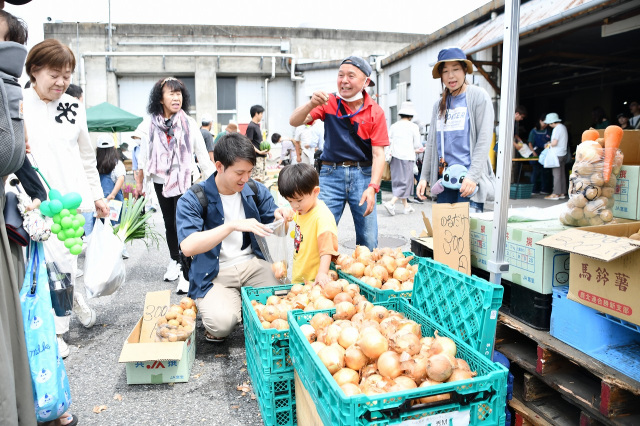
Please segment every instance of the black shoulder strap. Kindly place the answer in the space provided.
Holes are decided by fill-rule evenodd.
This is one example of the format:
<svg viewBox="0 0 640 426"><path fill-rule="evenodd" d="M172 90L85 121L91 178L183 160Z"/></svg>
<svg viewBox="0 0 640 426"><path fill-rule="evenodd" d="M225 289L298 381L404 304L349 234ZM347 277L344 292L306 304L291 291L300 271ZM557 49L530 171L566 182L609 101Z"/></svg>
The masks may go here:
<svg viewBox="0 0 640 426"><path fill-rule="evenodd" d="M348 115L345 108L343 103L341 101L340 103L340 111L343 115L342 119L346 125L352 138L356 143L357 144L364 144L364 142L355 129L354 126L349 117L345 117Z"/></svg>
<svg viewBox="0 0 640 426"><path fill-rule="evenodd" d="M203 231L204 229L204 223L206 219L208 212L208 200L201 184L194 184L190 189L196 196L201 205L203 209L203 216L202 214L203 222Z"/></svg>
<svg viewBox="0 0 640 426"><path fill-rule="evenodd" d="M248 183L249 187L253 190L254 194L252 197L256 206L257 209L259 205L258 191L258 188L256 183L253 179L249 179Z"/></svg>

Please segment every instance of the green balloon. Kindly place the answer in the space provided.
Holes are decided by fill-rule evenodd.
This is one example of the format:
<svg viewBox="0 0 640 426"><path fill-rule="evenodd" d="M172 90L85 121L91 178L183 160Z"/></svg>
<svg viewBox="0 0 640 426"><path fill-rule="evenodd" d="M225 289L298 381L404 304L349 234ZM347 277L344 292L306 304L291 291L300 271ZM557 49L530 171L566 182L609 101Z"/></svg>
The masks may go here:
<svg viewBox="0 0 640 426"><path fill-rule="evenodd" d="M59 224L61 222L61 218L59 214L54 214L52 218L54 223L57 224Z"/></svg>
<svg viewBox="0 0 640 426"><path fill-rule="evenodd" d="M50 202L45 200L45 201L42 202L40 206L40 210L43 215L50 217L52 216L50 208Z"/></svg>
<svg viewBox="0 0 640 426"><path fill-rule="evenodd" d="M76 244L70 248L70 253L73 255L79 255L82 251L82 245L78 244Z"/></svg>
<svg viewBox="0 0 640 426"><path fill-rule="evenodd" d="M51 232L55 234L58 234L62 228L61 228L60 224L54 223L51 227Z"/></svg>
<svg viewBox="0 0 640 426"><path fill-rule="evenodd" d="M78 223L79 221L80 226L84 226L86 222L85 218L82 214L78 214L77 217Z"/></svg>
<svg viewBox="0 0 640 426"><path fill-rule="evenodd" d="M61 241L65 241L67 238L64 231L63 233L62 229L57 235L57 238Z"/></svg>
<svg viewBox="0 0 640 426"><path fill-rule="evenodd" d="M79 222L80 221L75 218L72 221L72 226L70 226L74 229L78 229L81 226Z"/></svg>
<svg viewBox="0 0 640 426"><path fill-rule="evenodd" d="M84 229L85 228L81 227L77 229L76 228L75 234L75 238L81 238L84 233Z"/></svg>
<svg viewBox="0 0 640 426"><path fill-rule="evenodd" d="M63 210L63 206L61 201L56 199L51 201L50 202L49 207L52 214L54 214L54 215L59 213Z"/></svg>
<svg viewBox="0 0 640 426"><path fill-rule="evenodd" d="M63 229L67 229L71 227L72 223L72 221L70 217L68 216L62 218L60 223Z"/></svg>
<svg viewBox="0 0 640 426"><path fill-rule="evenodd" d="M78 213L77 209L70 209L69 212L70 210L70 215L78 215Z"/></svg>
<svg viewBox="0 0 640 426"><path fill-rule="evenodd" d="M71 210L72 209L77 209L80 205L82 201L81 195L76 192L71 192L67 194L66 194L62 197L62 201L64 208Z"/></svg>
<svg viewBox="0 0 640 426"><path fill-rule="evenodd" d="M69 249L75 245L75 238L67 238L64 242L65 247Z"/></svg>
<svg viewBox="0 0 640 426"><path fill-rule="evenodd" d="M63 218L69 216L70 216L70 214L69 210L65 208L60 211L60 216Z"/></svg>
<svg viewBox="0 0 640 426"><path fill-rule="evenodd" d="M57 200L61 201L63 197L59 190L54 189L51 189L49 192L49 199L53 201L53 200Z"/></svg>
<svg viewBox="0 0 640 426"><path fill-rule="evenodd" d="M67 239L71 239L75 238L75 229L71 228L68 228L64 230L65 234L67 238Z"/></svg>

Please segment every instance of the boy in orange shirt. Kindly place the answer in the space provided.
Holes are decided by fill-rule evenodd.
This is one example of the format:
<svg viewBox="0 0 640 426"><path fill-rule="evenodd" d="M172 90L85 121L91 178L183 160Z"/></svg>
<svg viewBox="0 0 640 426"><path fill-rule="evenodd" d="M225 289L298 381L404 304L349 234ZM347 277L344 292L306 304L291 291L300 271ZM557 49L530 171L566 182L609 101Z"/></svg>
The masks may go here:
<svg viewBox="0 0 640 426"><path fill-rule="evenodd" d="M322 285L330 280L328 274L332 257L338 256L337 226L333 215L324 202L318 199L320 190L318 174L314 167L308 164L301 163L285 167L279 174L278 183L279 192L291 204L291 210L288 215L282 215L295 222L294 252L292 278L292 283L302 283L306 281L314 281Z"/></svg>

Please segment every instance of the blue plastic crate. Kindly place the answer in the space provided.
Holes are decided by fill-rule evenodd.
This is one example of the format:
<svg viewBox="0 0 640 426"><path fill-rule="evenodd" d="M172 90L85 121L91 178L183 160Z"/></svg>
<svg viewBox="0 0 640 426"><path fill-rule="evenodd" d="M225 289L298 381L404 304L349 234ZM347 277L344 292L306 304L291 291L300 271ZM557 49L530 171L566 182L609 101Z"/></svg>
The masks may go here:
<svg viewBox="0 0 640 426"><path fill-rule="evenodd" d="M351 283L359 285L361 294L365 295L366 298L373 303L385 301L392 298L401 297L411 299L412 297L413 290L403 291L383 290L373 287L354 277L340 270L337 270L339 277L345 279ZM410 266L417 264L420 258L415 255L411 252L403 252L405 257L414 256L409 262ZM332 268L335 269L335 265L332 264Z"/></svg>
<svg viewBox="0 0 640 426"><path fill-rule="evenodd" d="M420 265L414 280L412 304L418 309L436 322L443 325L450 332L490 359L492 355L499 308L501 307L504 290L502 286L493 284L475 276L469 276L431 259L425 258L419 258Z"/></svg>
<svg viewBox="0 0 640 426"><path fill-rule="evenodd" d="M567 298L568 286L563 287L554 287L551 320L550 334L554 337L636 380L640 380L640 333L636 330L606 318L604 314Z"/></svg>
<svg viewBox="0 0 640 426"><path fill-rule="evenodd" d="M289 330L264 329L250 301L256 300L264 305L268 297L274 295L285 296L293 285L282 285L280 286L255 288L241 287L242 308L245 336L245 343L248 353L251 346L257 351L256 368L266 375L279 373L294 372L289 352Z"/></svg>
<svg viewBox="0 0 640 426"><path fill-rule="evenodd" d="M458 349L458 356L468 362L472 370L476 371L478 375L472 379L403 391L372 396L363 395L345 396L329 372L320 361L300 329L300 325L308 323L316 313L322 312L332 315L336 309L310 312L290 311L288 315L291 328L291 354L295 368L303 385L311 397L321 419L325 425L369 425L384 426L422 418L437 414L469 411L469 424L486 426L504 424L505 420L505 413L508 370L502 365L492 362L454 335L415 308L405 298L393 298L385 302L379 302L375 304L400 312L421 325L423 335L428 336L438 330L440 335L453 339ZM423 397L451 392L453 399L434 404L412 405L413 401Z"/></svg>
<svg viewBox="0 0 640 426"><path fill-rule="evenodd" d="M257 360L254 352L247 350L247 363L249 375L258 401L264 424L268 426L292 426L297 424L294 375L293 371L281 374L264 375L258 367Z"/></svg>

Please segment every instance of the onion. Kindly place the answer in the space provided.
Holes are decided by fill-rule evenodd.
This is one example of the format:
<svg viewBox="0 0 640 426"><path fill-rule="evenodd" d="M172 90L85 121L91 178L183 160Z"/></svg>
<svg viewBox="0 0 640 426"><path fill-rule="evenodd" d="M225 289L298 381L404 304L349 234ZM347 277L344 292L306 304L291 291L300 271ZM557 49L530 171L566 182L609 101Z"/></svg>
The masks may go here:
<svg viewBox="0 0 640 426"><path fill-rule="evenodd" d="M377 374L373 374L362 381L361 388L362 392L368 395L386 393L392 384L391 381Z"/></svg>
<svg viewBox="0 0 640 426"><path fill-rule="evenodd" d="M389 311L383 306L373 306L369 311L365 313L365 318L374 320L380 323L381 321L389 316Z"/></svg>
<svg viewBox="0 0 640 426"><path fill-rule="evenodd" d="M292 308L292 306L288 304L282 303L278 305L277 305L280 315L280 319L287 321L287 312L291 310Z"/></svg>
<svg viewBox="0 0 640 426"><path fill-rule="evenodd" d="M359 339L357 343L359 347L365 355L369 358L373 360L377 359L380 355L388 350L388 343L386 339L378 330L368 329L368 331L361 334Z"/></svg>
<svg viewBox="0 0 640 426"><path fill-rule="evenodd" d="M333 317L337 320L347 320L352 318L356 313L356 309L354 305L349 302L341 302L336 305L336 312Z"/></svg>
<svg viewBox="0 0 640 426"><path fill-rule="evenodd" d="M352 369L348 368L342 368L332 375L340 387L341 386L347 383L351 383L355 385L359 385L360 379L358 372Z"/></svg>
<svg viewBox="0 0 640 426"><path fill-rule="evenodd" d="M341 291L342 293L342 287L340 282L338 281L328 281L324 286L322 292L324 296L328 299L333 300Z"/></svg>
<svg viewBox="0 0 640 426"><path fill-rule="evenodd" d="M362 392L359 387L359 386L352 383L346 383L340 386L340 387L347 397L359 394L363 393Z"/></svg>
<svg viewBox="0 0 640 426"><path fill-rule="evenodd" d="M279 319L277 319L271 322L271 328L274 328L278 330L285 330L289 329L289 325L287 321L285 320Z"/></svg>
<svg viewBox="0 0 640 426"><path fill-rule="evenodd" d="M364 314L374 307L374 305L370 302L366 300L362 301L361 301L356 304L356 310L358 313L362 313Z"/></svg>
<svg viewBox="0 0 640 426"><path fill-rule="evenodd" d="M413 256L404 257L402 254L403 257L396 257L396 262L399 268L406 268L406 267L413 258Z"/></svg>
<svg viewBox="0 0 640 426"><path fill-rule="evenodd" d="M399 324L397 317L388 317L380 322L380 330L383 335L389 339L390 337L395 335Z"/></svg>
<svg viewBox="0 0 640 426"><path fill-rule="evenodd" d="M400 332L398 333L390 339L391 346L396 353L400 354L405 352L412 356L418 354L421 348L420 341L419 337L413 333L405 330L404 332Z"/></svg>
<svg viewBox="0 0 640 426"><path fill-rule="evenodd" d="M440 394L431 396L424 397L420 399L420 403L429 403L447 400L451 398L449 392L444 394ZM420 385L420 388L425 387L433 386L442 383L427 379Z"/></svg>
<svg viewBox="0 0 640 426"><path fill-rule="evenodd" d="M345 366L354 370L359 371L364 368L367 364L369 360L359 348L357 345L352 345L347 347L345 353Z"/></svg>
<svg viewBox="0 0 640 426"><path fill-rule="evenodd" d="M331 269L330 271L329 269L328 275L331 280L334 281L338 280L339 276L336 270Z"/></svg>
<svg viewBox="0 0 640 426"><path fill-rule="evenodd" d="M310 344L315 353L317 354L322 348L326 347L326 346L323 342L317 341L314 342Z"/></svg>
<svg viewBox="0 0 640 426"><path fill-rule="evenodd" d="M342 319L334 321L334 324L338 325L341 329L354 326L350 320L343 320Z"/></svg>
<svg viewBox="0 0 640 426"><path fill-rule="evenodd" d="M330 345L338 342L338 339L342 330L340 326L335 324L331 324L330 326L326 328L326 333L324 336L323 340L325 344Z"/></svg>
<svg viewBox="0 0 640 426"><path fill-rule="evenodd" d="M419 324L412 320L402 319L404 320L400 320L398 328L398 333L406 331L410 332L414 334L419 338L421 338L422 337L421 332L421 327Z"/></svg>
<svg viewBox="0 0 640 426"><path fill-rule="evenodd" d="M365 284L366 284L375 288L381 288L382 286L382 282L378 279L374 277L370 276L366 276L361 279Z"/></svg>
<svg viewBox="0 0 640 426"><path fill-rule="evenodd" d="M357 262L352 263L349 268L344 271L356 278L361 278L364 274L365 266L363 263Z"/></svg>
<svg viewBox="0 0 640 426"><path fill-rule="evenodd" d="M341 302L348 302L353 305L353 299L351 295L349 293L345 292L339 292L333 299L334 303L337 304Z"/></svg>
<svg viewBox="0 0 640 426"><path fill-rule="evenodd" d="M391 379L394 379L402 374L402 370L400 364L399 355L395 352L391 351L387 351L382 353L379 357L377 361L377 365L379 373L384 377Z"/></svg>
<svg viewBox="0 0 640 426"><path fill-rule="evenodd" d="M372 269L374 265L370 264L369 264L365 266L364 273L362 278L371 276L372 272Z"/></svg>
<svg viewBox="0 0 640 426"><path fill-rule="evenodd" d="M412 290L413 288L413 282L411 281L406 281L401 283L400 288L401 291L405 291Z"/></svg>
<svg viewBox="0 0 640 426"><path fill-rule="evenodd" d="M459 358L456 358L456 360L457 368L461 370L467 371L471 371L469 364L464 360Z"/></svg>
<svg viewBox="0 0 640 426"><path fill-rule="evenodd" d="M452 371L452 373L447 380L447 382L452 382L461 380L465 380L473 378L477 373L464 370L458 368Z"/></svg>
<svg viewBox="0 0 640 426"><path fill-rule="evenodd" d="M417 388L417 384L410 378L406 376L401 375L394 379L394 384L390 387L390 392L402 391Z"/></svg>
<svg viewBox="0 0 640 426"><path fill-rule="evenodd" d="M391 279L381 286L382 291L383 290L387 290L400 291L400 286L399 282L395 279Z"/></svg>
<svg viewBox="0 0 640 426"><path fill-rule="evenodd" d="M455 357L457 350L455 343L453 340L447 337L439 337L437 329L434 333L434 339L431 345L430 355L433 355L443 353L450 355L451 358L455 359Z"/></svg>
<svg viewBox="0 0 640 426"><path fill-rule="evenodd" d="M367 246L365 246L357 245L355 249L353 254L353 258L357 258L361 256L364 252L365 253L371 254L371 252Z"/></svg>
<svg viewBox="0 0 640 426"><path fill-rule="evenodd" d="M342 266L343 263L345 259L351 259L351 257L345 254L339 254L335 262L336 265L341 266Z"/></svg>
<svg viewBox="0 0 640 426"><path fill-rule="evenodd" d="M388 255L385 255L380 259L379 264L385 267L385 268L389 274L393 274L397 267L397 264L396 259Z"/></svg>
<svg viewBox="0 0 640 426"><path fill-rule="evenodd" d="M422 382L426 378L427 374L427 368L428 358L424 356L420 355L415 355L412 359L405 361L401 363L401 368L405 371L405 375L412 379L416 382Z"/></svg>
<svg viewBox="0 0 640 426"><path fill-rule="evenodd" d="M359 330L355 327L351 326L343 329L341 331L338 338L338 343L345 349L353 345L357 342L359 335Z"/></svg>
<svg viewBox="0 0 640 426"><path fill-rule="evenodd" d="M274 275L276 279L279 279L286 278L287 274L287 270L286 263L283 261L278 261L280 262L273 263L271 266Z"/></svg>
<svg viewBox="0 0 640 426"><path fill-rule="evenodd" d="M309 292L309 300L314 301L321 297L324 297L321 286L314 286Z"/></svg>
<svg viewBox="0 0 640 426"><path fill-rule="evenodd" d="M280 312L278 308L276 306L272 305L268 305L262 310L262 314L265 321L270 322L272 322L280 317Z"/></svg>
<svg viewBox="0 0 640 426"><path fill-rule="evenodd" d="M374 320L370 319L366 319L360 324L361 334L363 334L364 330L368 328L371 328L379 332L380 332L380 326L378 322Z"/></svg>
<svg viewBox="0 0 640 426"><path fill-rule="evenodd" d="M271 295L273 296L269 296L267 299L266 305L276 305L280 303L280 297L275 295Z"/></svg>
<svg viewBox="0 0 640 426"><path fill-rule="evenodd" d="M437 381L443 382L447 380L451 375L453 371L453 364L450 358L446 354L439 353L428 358L427 367L427 374L430 379Z"/></svg>
<svg viewBox="0 0 640 426"><path fill-rule="evenodd" d="M315 342L317 337L315 329L309 324L302 324L300 327L301 330L308 342L311 343Z"/></svg>
<svg viewBox="0 0 640 426"><path fill-rule="evenodd" d="M362 323L362 322L364 319L364 313L360 312L357 312L351 319L352 324L357 327L359 328Z"/></svg>
<svg viewBox="0 0 640 426"><path fill-rule="evenodd" d="M297 295L303 292L304 286L301 284L295 284L291 286L290 292L295 294Z"/></svg>
<svg viewBox="0 0 640 426"><path fill-rule="evenodd" d="M361 376L363 379L368 377L374 374L377 374L377 366L375 362L374 362L363 367L360 372Z"/></svg>
<svg viewBox="0 0 640 426"><path fill-rule="evenodd" d="M389 273L387 269L383 266L381 265L377 265L372 268L370 276L384 283L389 277Z"/></svg>
<svg viewBox="0 0 640 426"><path fill-rule="evenodd" d="M368 265L373 262L372 255L370 252L368 253L363 253L358 256L356 260L361 263L365 265Z"/></svg>
<svg viewBox="0 0 640 426"><path fill-rule="evenodd" d="M261 324L264 329L268 329L271 328L271 323L267 321L262 321Z"/></svg>
<svg viewBox="0 0 640 426"><path fill-rule="evenodd" d="M312 302L310 302L304 309L305 312L313 311L317 310Z"/></svg>
<svg viewBox="0 0 640 426"><path fill-rule="evenodd" d="M328 314L324 313L316 313L312 318L309 323L316 331L316 332L323 328L327 327L335 321L331 318Z"/></svg>
<svg viewBox="0 0 640 426"><path fill-rule="evenodd" d="M344 359L341 354L336 348L329 346L321 349L317 354L321 361L329 371L332 375L341 369L344 365Z"/></svg>
<svg viewBox="0 0 640 426"><path fill-rule="evenodd" d="M349 283L344 290L346 292L352 297L352 299L359 295L360 295L360 288L357 284Z"/></svg>
<svg viewBox="0 0 640 426"><path fill-rule="evenodd" d="M394 271L393 276L393 278L401 282L408 281L411 276L411 272L405 268L403 267L399 267Z"/></svg>
<svg viewBox="0 0 640 426"><path fill-rule="evenodd" d="M314 301L314 305L317 309L321 310L330 309L334 307L335 305L333 301L323 297L322 297L320 298L319 298Z"/></svg>

